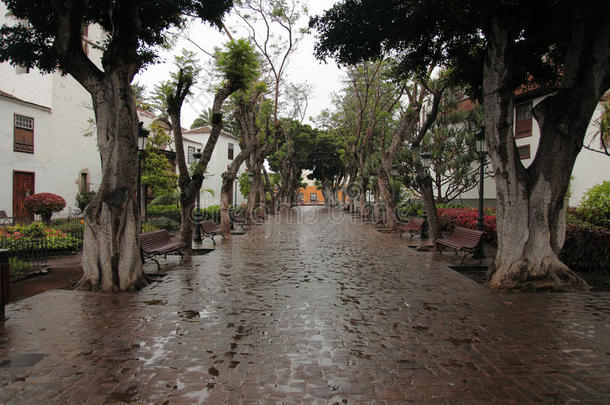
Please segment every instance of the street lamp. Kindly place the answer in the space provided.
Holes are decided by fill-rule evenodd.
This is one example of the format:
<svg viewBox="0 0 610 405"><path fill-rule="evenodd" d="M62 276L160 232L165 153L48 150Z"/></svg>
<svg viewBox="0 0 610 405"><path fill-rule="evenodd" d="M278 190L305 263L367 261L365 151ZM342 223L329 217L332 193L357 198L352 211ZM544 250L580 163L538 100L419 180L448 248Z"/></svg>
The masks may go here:
<svg viewBox="0 0 610 405"><path fill-rule="evenodd" d="M142 164L144 157L144 153L146 149L147 141L150 131L143 128L143 122L138 122L138 136L137 140L138 156L137 179L137 188L136 192L137 204L140 215L142 211L142 190L141 182L142 168Z"/></svg>
<svg viewBox="0 0 610 405"><path fill-rule="evenodd" d="M480 173L479 190L479 200L477 226L477 230L483 231L484 227L484 215L483 211L484 195L484 169L487 152L488 152L485 137L485 130L483 126L475 136L475 144L476 150L479 156ZM475 252L474 257L480 259L485 257L482 247L482 243L480 243Z"/></svg>
<svg viewBox="0 0 610 405"><path fill-rule="evenodd" d="M202 243L201 229L201 225L200 202L200 190L197 190L196 205L196 210L194 216L194 222L195 227L194 232L194 243ZM192 155L196 163L201 159L202 154L201 149L197 149L197 151Z"/></svg>
<svg viewBox="0 0 610 405"><path fill-rule="evenodd" d="M420 157L422 165L425 171L425 176L429 175L428 171L432 164L432 154L425 152L421 153ZM423 209L423 221L421 229L421 239L424 240L428 238L428 229L429 227L427 213L425 204L424 202ZM422 192L422 203L424 199Z"/></svg>
<svg viewBox="0 0 610 405"><path fill-rule="evenodd" d="M391 174L393 185L393 187L391 187L393 195L394 200L396 203L397 199L396 191L397 186L396 179L398 177L399 173L399 166L397 165L392 165L390 174Z"/></svg>

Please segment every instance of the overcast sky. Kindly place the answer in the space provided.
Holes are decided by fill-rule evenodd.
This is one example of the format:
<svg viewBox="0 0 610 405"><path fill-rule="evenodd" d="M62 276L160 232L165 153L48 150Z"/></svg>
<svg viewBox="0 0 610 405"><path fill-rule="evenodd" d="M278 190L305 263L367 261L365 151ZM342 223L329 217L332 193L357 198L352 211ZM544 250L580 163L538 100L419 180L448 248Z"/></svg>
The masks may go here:
<svg viewBox="0 0 610 405"><path fill-rule="evenodd" d="M327 64L317 61L313 55L314 41L314 35L308 35L300 42L297 50L291 59L286 76L290 82L309 82L314 88L309 104L307 117L315 117L324 109L330 107L331 92L339 90L341 86L341 72L336 64L330 59ZM172 55L179 54L184 47L198 54L201 61L201 65L207 67L212 58L185 39L179 39L171 51L161 51L161 62L148 68L137 76L135 81L146 86L149 91L158 83L168 79L170 73L174 68ZM213 95L205 90L209 87L210 78L206 74L204 69L198 84L198 89L193 89L193 96L190 102L182 107L182 123L183 127L189 127L202 110L212 106ZM189 27L189 37L205 50L211 53L215 47L220 46L227 41L227 36L213 28L201 23L196 23ZM325 10L331 7L336 0L315 0L307 2L310 15L320 14ZM233 17L227 17L226 22L227 27L236 26L238 21ZM248 34L245 29L237 27L235 37L244 37ZM304 18L300 25L305 26L308 20Z"/></svg>

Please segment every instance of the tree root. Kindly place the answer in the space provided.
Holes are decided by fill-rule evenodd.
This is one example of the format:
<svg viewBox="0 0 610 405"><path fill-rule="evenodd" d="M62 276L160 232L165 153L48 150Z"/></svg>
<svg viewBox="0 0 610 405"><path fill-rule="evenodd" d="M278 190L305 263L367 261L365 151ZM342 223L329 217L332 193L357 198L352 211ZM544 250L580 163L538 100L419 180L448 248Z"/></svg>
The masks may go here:
<svg viewBox="0 0 610 405"><path fill-rule="evenodd" d="M536 264L529 263L525 258L505 266L497 266L491 275L487 285L490 288L499 290L530 291L536 292L541 291L566 292L573 291L591 291L590 286L579 276L557 258L549 257L544 257L542 261Z"/></svg>
<svg viewBox="0 0 610 405"><path fill-rule="evenodd" d="M83 291L102 292L133 292L138 291L147 286L149 282L143 273L129 288L123 291L117 286L113 286L109 289L104 289L100 283L94 283L88 278L84 276L80 279L75 287L75 290Z"/></svg>

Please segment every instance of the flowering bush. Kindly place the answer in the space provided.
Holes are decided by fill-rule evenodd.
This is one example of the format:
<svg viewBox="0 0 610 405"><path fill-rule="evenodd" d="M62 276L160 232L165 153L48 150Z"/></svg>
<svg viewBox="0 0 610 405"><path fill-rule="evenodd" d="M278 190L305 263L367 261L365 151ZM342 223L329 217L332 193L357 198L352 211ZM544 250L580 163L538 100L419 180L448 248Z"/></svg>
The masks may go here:
<svg viewBox="0 0 610 405"><path fill-rule="evenodd" d="M559 256L561 260L573 270L591 272L600 272L606 274L610 271L610 230L587 222L587 216L581 214L581 209L569 208L567 214L566 240ZM478 210L473 208L448 208L438 210L439 219L444 230L451 231L457 226L476 229L478 214ZM485 209L485 214L495 213L492 215L484 215L484 228L486 241L496 242L497 232L495 210Z"/></svg>
<svg viewBox="0 0 610 405"><path fill-rule="evenodd" d="M24 205L26 209L35 214L40 215L45 223L49 223L53 213L60 211L66 206L66 201L61 196L50 193L40 193L27 197L24 201Z"/></svg>
<svg viewBox="0 0 610 405"><path fill-rule="evenodd" d="M478 210L470 207L464 208L456 208L438 209L437 211L441 225L444 230L451 231L457 226L472 229L477 229L478 214ZM487 208L484 212L483 221L483 230L485 233L484 237L489 242L494 243L497 238L496 215L486 215Z"/></svg>
<svg viewBox="0 0 610 405"><path fill-rule="evenodd" d="M34 245L40 241L45 241L48 251L61 251L78 249L83 245L81 240L65 233L59 229L49 228L40 223L34 223L30 225L19 225L2 230L0 228L0 248L16 251L25 250Z"/></svg>

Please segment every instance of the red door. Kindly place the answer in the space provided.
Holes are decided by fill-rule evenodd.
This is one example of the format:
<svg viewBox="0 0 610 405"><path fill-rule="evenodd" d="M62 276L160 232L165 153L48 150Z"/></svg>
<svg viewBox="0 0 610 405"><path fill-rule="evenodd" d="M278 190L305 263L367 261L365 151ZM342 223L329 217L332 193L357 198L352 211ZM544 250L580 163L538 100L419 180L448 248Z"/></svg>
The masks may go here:
<svg viewBox="0 0 610 405"><path fill-rule="evenodd" d="M34 187L35 181L35 174L30 172L20 172L14 171L13 182L13 217L16 219L26 219L33 220L33 215L27 211L24 206L24 199L35 193Z"/></svg>

